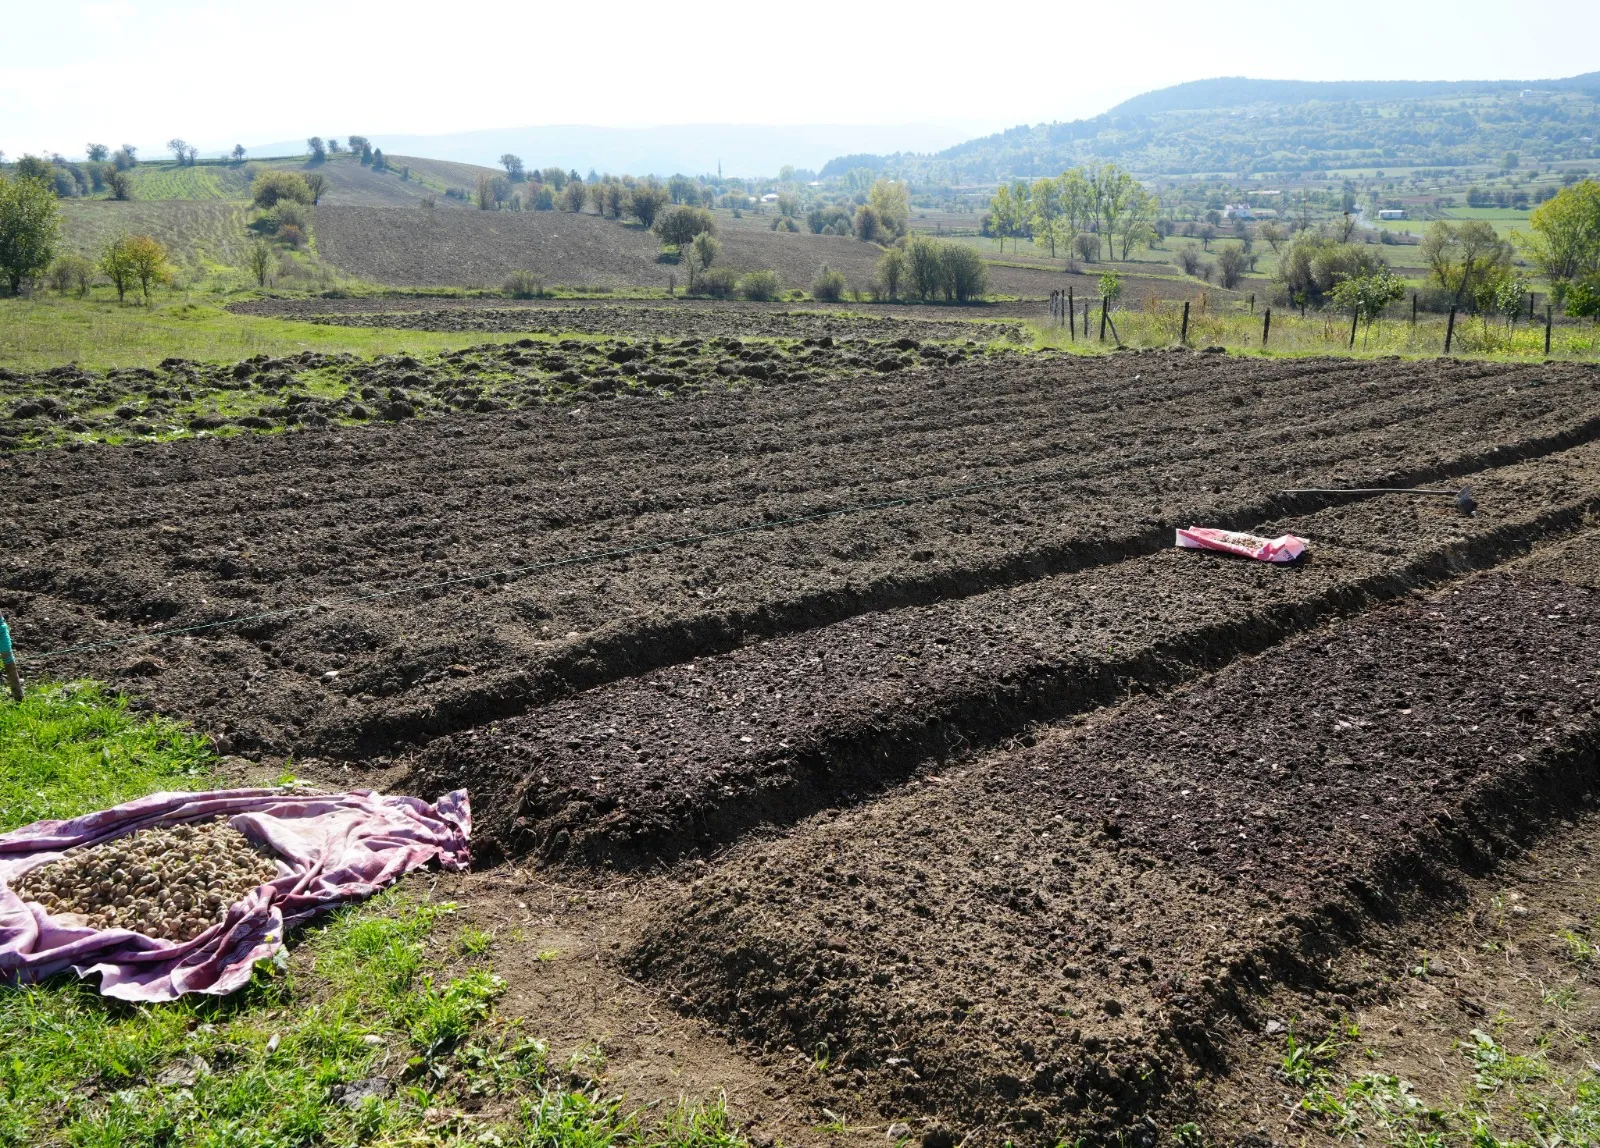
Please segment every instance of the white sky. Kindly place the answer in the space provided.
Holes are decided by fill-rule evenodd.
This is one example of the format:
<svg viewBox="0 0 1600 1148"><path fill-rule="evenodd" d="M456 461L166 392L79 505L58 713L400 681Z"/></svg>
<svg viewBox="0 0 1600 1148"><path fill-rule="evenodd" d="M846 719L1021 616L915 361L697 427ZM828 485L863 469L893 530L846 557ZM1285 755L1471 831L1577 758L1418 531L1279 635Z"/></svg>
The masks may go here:
<svg viewBox="0 0 1600 1148"><path fill-rule="evenodd" d="M942 123L975 135L1021 123L1092 116L1127 96L1188 80L1223 75L1305 79L1551 78L1600 69L1600 1L1556 0L1521 7L1487 0L1422 0L1386 5L1176 3L1160 0L1099 4L1053 0L911 8L891 3L797 5L758 0L508 2L329 0L303 5L177 0L0 0L0 146L11 159L29 150L81 155L85 141L137 144L153 157L174 134L211 153L227 146L322 135L424 133L561 123L643 126L669 123Z"/></svg>

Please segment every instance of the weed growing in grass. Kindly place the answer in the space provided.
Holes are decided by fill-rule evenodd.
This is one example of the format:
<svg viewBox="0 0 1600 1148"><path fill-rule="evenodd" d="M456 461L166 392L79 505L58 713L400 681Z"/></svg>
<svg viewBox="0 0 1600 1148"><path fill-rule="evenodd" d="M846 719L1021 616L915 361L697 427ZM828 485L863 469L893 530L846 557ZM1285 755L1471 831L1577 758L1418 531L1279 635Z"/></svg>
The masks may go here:
<svg viewBox="0 0 1600 1148"><path fill-rule="evenodd" d="M1434 1107L1417 1096L1410 1082L1386 1073L1367 1073L1345 1078L1322 1066L1313 1069L1297 1109L1337 1139L1414 1148L1516 1148L1600 1143L1600 1080L1591 1061L1572 1079L1554 1072L1541 1049L1525 1054L1513 1053L1486 1031L1474 1030L1458 1045L1472 1076L1467 1095L1453 1108ZM1290 1036L1285 1064L1296 1049L1307 1048Z"/></svg>
<svg viewBox="0 0 1600 1148"><path fill-rule="evenodd" d="M8 830L41 819L70 817L160 790L204 788L209 784L212 754L203 740L171 721L130 711L126 699L96 682L33 685L21 704L0 704L0 757L6 764L0 775L0 830Z"/></svg>
<svg viewBox="0 0 1600 1148"><path fill-rule="evenodd" d="M1596 954L1596 945L1587 937L1571 929L1567 929L1559 932L1558 937L1566 946L1568 957L1576 963L1584 965L1592 964Z"/></svg>

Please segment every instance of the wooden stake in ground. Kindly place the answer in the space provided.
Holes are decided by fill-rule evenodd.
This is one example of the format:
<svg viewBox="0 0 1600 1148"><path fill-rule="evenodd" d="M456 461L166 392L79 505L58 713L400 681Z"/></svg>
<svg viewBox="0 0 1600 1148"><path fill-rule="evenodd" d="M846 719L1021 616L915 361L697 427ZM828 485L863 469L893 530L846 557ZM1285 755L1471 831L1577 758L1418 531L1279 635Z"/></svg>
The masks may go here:
<svg viewBox="0 0 1600 1148"><path fill-rule="evenodd" d="M1449 355L1453 339L1453 331L1455 324L1457 308L1452 305L1448 316L1446 337L1444 347L1444 353Z"/></svg>
<svg viewBox="0 0 1600 1148"><path fill-rule="evenodd" d="M19 702L23 701L23 689L15 661L10 632L4 617L0 615L0 665L3 665L5 675L14 701Z"/></svg>
<svg viewBox="0 0 1600 1148"><path fill-rule="evenodd" d="M1352 327L1349 342L1349 349L1353 350L1357 332L1357 327L1359 320L1359 310L1352 316Z"/></svg>
<svg viewBox="0 0 1600 1148"><path fill-rule="evenodd" d="M1552 322L1552 317L1553 313L1551 305L1547 304L1546 309L1544 339L1544 353L1548 357L1551 352Z"/></svg>
<svg viewBox="0 0 1600 1148"><path fill-rule="evenodd" d="M1267 347L1270 333L1271 317L1272 313L1270 306L1265 309L1264 314L1262 341L1263 350Z"/></svg>
<svg viewBox="0 0 1600 1148"><path fill-rule="evenodd" d="M1416 325L1418 316L1418 293L1413 291L1411 323L1413 327Z"/></svg>
<svg viewBox="0 0 1600 1148"><path fill-rule="evenodd" d="M1187 345L1187 332L1189 323L1190 305L1189 301L1185 300L1183 304L1183 309L1180 336L1180 345Z"/></svg>
<svg viewBox="0 0 1600 1148"><path fill-rule="evenodd" d="M1067 307L1069 322L1069 332L1073 342L1076 338L1076 321L1075 302L1073 293L1073 289L1070 285L1068 289Z"/></svg>
<svg viewBox="0 0 1600 1148"><path fill-rule="evenodd" d="M1109 298L1102 296L1102 312L1099 335L1099 341L1104 342L1109 314Z"/></svg>

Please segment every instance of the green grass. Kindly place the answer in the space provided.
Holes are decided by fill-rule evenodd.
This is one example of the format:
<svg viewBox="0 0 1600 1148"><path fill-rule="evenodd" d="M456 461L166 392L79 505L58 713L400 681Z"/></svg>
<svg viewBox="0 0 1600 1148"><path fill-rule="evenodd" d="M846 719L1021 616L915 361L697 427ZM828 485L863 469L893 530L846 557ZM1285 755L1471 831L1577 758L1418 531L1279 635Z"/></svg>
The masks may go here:
<svg viewBox="0 0 1600 1148"><path fill-rule="evenodd" d="M1273 354L1349 354L1351 322L1349 314L1310 311L1304 319L1294 310L1275 309L1266 351ZM1453 355L1507 359L1544 359L1543 324L1521 322L1509 329L1498 319L1485 324L1479 317L1458 316L1452 343ZM1191 306L1188 333L1189 347L1223 346L1231 352L1262 352L1263 306L1252 316L1240 302L1212 303L1208 307ZM1446 325L1445 317L1425 314L1414 327L1406 314L1357 330L1355 354L1433 356L1442 354ZM1123 344L1132 347L1165 347L1177 345L1181 329L1183 304L1170 301L1112 312L1112 320ZM1600 358L1600 331L1588 323L1559 325L1553 331L1551 357L1591 361ZM1099 312L1096 306L1090 319L1093 338L1072 340L1067 329L1033 323L1037 346L1087 352L1103 351L1116 346L1108 327L1106 343L1098 342Z"/></svg>
<svg viewBox="0 0 1600 1148"><path fill-rule="evenodd" d="M204 294L158 294L152 307L117 304L114 297L66 298L40 293L31 297L0 299L0 366L21 370L37 370L72 362L97 371L118 367L153 367L167 357L212 361L236 361L260 354L283 356L310 350L331 353L347 351L364 356L404 353L425 354L488 342L515 341L522 333L452 333L330 326L231 313L219 306L223 299Z"/></svg>
<svg viewBox="0 0 1600 1148"><path fill-rule="evenodd" d="M70 1145L79 1148L293 1148L317 1144L497 1145L548 1148L739 1148L724 1102L681 1103L660 1118L629 1107L603 1090L603 1058L591 1053L566 1064L550 1064L546 1046L494 1011L504 987L487 960L493 937L475 928L452 928L453 905L432 899L418 884L398 887L291 937L291 947L229 998L189 997L167 1004L137 1005L101 999L91 985L66 977L24 988L0 988L0 1148ZM212 782L211 755L201 740L173 722L130 712L124 700L95 682L34 686L20 706L0 701L0 827L11 828L39 816L70 817L159 788L204 787ZM383 1078L378 1094L346 1104L347 1087Z"/></svg>
<svg viewBox="0 0 1600 1148"><path fill-rule="evenodd" d="M0 704L0 830L9 830L39 819L68 817L118 803L156 790L204 788L209 782L211 754L204 741L176 723L131 712L124 699L95 682L48 685L30 690L21 704Z"/></svg>
<svg viewBox="0 0 1600 1148"><path fill-rule="evenodd" d="M217 165L178 166L174 163L142 163L131 169L131 196L136 201L161 200L248 200L248 182L242 168Z"/></svg>
<svg viewBox="0 0 1600 1148"><path fill-rule="evenodd" d="M1341 1074L1331 1066L1347 1045L1337 1033L1313 1046L1290 1033L1280 1071L1285 1080L1305 1090L1297 1105L1298 1112L1337 1140L1402 1148L1539 1148L1600 1143L1600 1080L1590 1059L1576 1072L1564 1075L1551 1064L1541 1046L1526 1053L1514 1053L1492 1034L1476 1028L1457 1043L1457 1068L1465 1084L1462 1095L1451 1105L1429 1104L1403 1078L1379 1072Z"/></svg>

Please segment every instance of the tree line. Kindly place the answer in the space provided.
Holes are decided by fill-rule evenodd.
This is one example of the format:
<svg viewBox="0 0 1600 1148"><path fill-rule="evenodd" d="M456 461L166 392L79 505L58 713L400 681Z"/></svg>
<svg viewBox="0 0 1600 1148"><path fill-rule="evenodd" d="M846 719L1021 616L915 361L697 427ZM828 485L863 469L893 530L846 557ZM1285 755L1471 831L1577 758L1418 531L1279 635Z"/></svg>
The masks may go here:
<svg viewBox="0 0 1600 1148"><path fill-rule="evenodd" d="M1104 245L1114 259L1119 240L1124 261L1135 247L1153 242L1160 200L1128 172L1110 163L1097 167L1078 166L1057 176L1001 184L993 195L982 223L982 233L1001 242L1025 238L1046 249L1054 259L1060 251L1093 261Z"/></svg>

